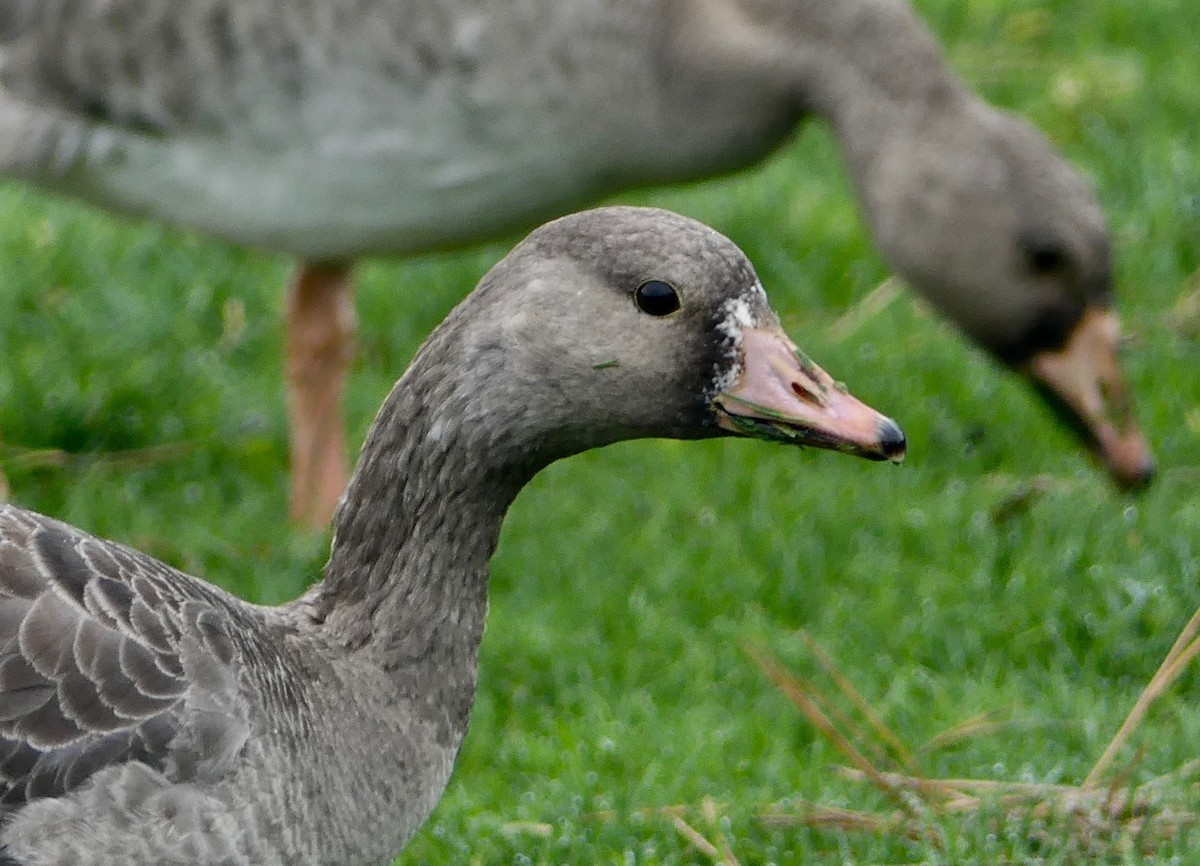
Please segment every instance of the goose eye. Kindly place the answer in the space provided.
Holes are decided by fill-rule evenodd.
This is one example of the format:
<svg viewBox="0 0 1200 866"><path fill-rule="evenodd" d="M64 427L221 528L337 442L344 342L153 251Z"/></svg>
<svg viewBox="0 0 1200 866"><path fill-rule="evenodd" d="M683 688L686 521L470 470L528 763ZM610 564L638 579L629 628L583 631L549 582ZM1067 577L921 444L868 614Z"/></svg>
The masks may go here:
<svg viewBox="0 0 1200 866"><path fill-rule="evenodd" d="M681 308L681 301L675 288L665 281L657 280L649 280L639 285L634 294L635 302L640 310L650 315L661 317L675 312Z"/></svg>
<svg viewBox="0 0 1200 866"><path fill-rule="evenodd" d="M1062 251L1055 247L1036 247L1028 252L1029 265L1032 271L1039 274L1049 274L1059 269L1063 263L1064 257Z"/></svg>
<svg viewBox="0 0 1200 866"><path fill-rule="evenodd" d="M1066 251L1059 239L1042 231L1029 230L1021 233L1018 238L1018 246L1024 257L1025 264L1033 274L1041 276L1051 275L1065 265L1067 257Z"/></svg>

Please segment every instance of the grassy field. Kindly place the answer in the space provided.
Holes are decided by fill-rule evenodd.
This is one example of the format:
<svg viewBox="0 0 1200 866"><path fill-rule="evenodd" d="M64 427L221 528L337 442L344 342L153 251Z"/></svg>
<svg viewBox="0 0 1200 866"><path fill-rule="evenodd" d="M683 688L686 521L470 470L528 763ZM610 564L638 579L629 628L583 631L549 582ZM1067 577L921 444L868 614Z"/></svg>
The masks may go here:
<svg viewBox="0 0 1200 866"><path fill-rule="evenodd" d="M922 775L1044 783L1081 782L1200 600L1200 145L1199 6L1162 0L920 0L955 67L993 101L1029 115L1095 180L1117 240L1120 304L1130 338L1126 361L1162 471L1156 485L1139 497L1118 496L1020 383L1007 378L904 294L879 310L860 304L888 275L867 242L829 133L815 123L766 165L735 179L623 199L665 205L717 225L749 251L790 333L833 374L906 427L911 457L901 469L747 442L625 444L553 466L517 501L496 556L478 707L448 794L399 863L683 865L716 861L660 806L683 805L682 822L747 864L1195 863L1186 835L1080 830L1080 821L986 807L966 816L914 809L919 832L862 833L796 821L802 800L875 813L898 808L880 791L835 771L845 760L750 659L746 644L765 647L789 668L834 689L800 632L810 632L911 750ZM280 373L280 291L289 263L153 225L123 223L16 187L0 192L0 452L17 502L141 548L261 602L288 600L318 575L328 542L292 531L284 521L286 439ZM506 248L366 266L361 277L361 346L348 409L356 441L422 338ZM1200 757L1200 677L1189 671L1155 704L1117 761L1126 782L1139 785ZM1170 780L1159 789L1166 804L1200 802L1191 783ZM937 736L983 714L989 723Z"/></svg>

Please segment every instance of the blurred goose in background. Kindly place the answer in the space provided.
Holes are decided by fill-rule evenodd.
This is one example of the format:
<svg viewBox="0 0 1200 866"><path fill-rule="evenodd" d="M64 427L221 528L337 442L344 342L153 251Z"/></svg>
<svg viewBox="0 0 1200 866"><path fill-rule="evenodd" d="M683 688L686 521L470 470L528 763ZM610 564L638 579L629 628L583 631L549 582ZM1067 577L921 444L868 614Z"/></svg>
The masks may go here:
<svg viewBox="0 0 1200 866"><path fill-rule="evenodd" d="M784 335L751 265L731 241L693 220L654 209L610 208L565 217L534 232L491 271L428 340L382 406L334 521L334 538L323 580L295 602L274 608L252 605L136 551L11 505L0 508L0 865L21 866L144 864L377 866L391 861L432 809L448 780L473 703L491 557L505 512L524 483L555 459L628 438L740 435L834 449L875 459L901 459L905 441L897 425L851 397Z"/></svg>
<svg viewBox="0 0 1200 866"><path fill-rule="evenodd" d="M1004 364L1030 378L1066 416L1122 486L1138 486L1150 478L1153 463L1119 370L1109 240L1101 207L1083 179L1030 124L982 102L950 71L930 34L903 0L530 0L484 4L434 0L6 0L0 11L0 172L119 210L158 217L244 244L292 253L302 258L287 297L287 368L293 459L292 515L314 526L325 525L346 479L346 443L338 405L352 351L354 324L349 263L362 255L427 251L499 236L623 189L721 174L762 160L809 114L827 118L840 141L868 226L888 263L962 331Z"/></svg>

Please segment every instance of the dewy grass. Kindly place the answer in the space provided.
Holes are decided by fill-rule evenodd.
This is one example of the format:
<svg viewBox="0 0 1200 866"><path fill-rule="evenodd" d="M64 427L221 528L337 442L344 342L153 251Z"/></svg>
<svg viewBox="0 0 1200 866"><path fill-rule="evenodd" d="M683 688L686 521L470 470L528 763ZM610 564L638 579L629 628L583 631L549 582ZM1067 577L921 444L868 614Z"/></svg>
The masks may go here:
<svg viewBox="0 0 1200 866"><path fill-rule="evenodd" d="M1147 858L1185 845L1200 818L1195 807L1195 778L1200 772L1200 758L1137 786L1130 780L1147 752L1143 747L1125 767L1109 774L1113 759L1138 730L1149 708L1199 653L1200 608L1176 640L1120 728L1084 780L1077 784L962 778L933 778L916 772L911 752L885 723L816 640L806 634L801 635L834 687L824 691L786 668L763 646L746 649L756 664L849 764L837 769L843 777L872 785L897 807L883 812L853 810L810 803L773 808L759 818L775 828L799 824L838 832L897 836L924 843L942 853L950 847L947 831L959 840L971 837L970 829L982 826L1043 851L1050 848L1083 862L1113 862L1132 850ZM988 729L974 724L976 734ZM960 738L965 726L954 728ZM867 724L856 724L855 713Z"/></svg>
<svg viewBox="0 0 1200 866"><path fill-rule="evenodd" d="M446 797L399 863L690 865L714 862L652 806L686 805L679 817L721 854L724 843L742 865L1074 863L1061 822L1028 820L989 826L935 821L945 849L912 835L764 824L758 816L777 806L807 802L853 815L904 811L870 787L831 769L844 761L741 651L745 640L769 647L791 672L813 663L799 630L812 633L903 744L934 743L913 755L920 776L1053 786L1085 779L1200 599L1200 346L1192 312L1200 264L1200 161L1194 3L1061 0L1043 3L919 1L952 64L993 101L1029 116L1094 180L1115 237L1119 308L1129 337L1125 361L1161 469L1157 483L1139 497L1120 497L1019 382L1004 376L893 282L869 245L830 134L815 124L761 168L724 181L623 197L673 208L716 225L749 252L788 332L829 372L904 426L911 450L900 469L747 441L629 443L554 466L515 503L497 553L476 712ZM293 597L319 573L329 545L287 527L280 305L289 262L147 223L126 221L11 187L0 193L0 451L17 502L135 546L264 603ZM418 344L507 246L366 266L359 276L360 341L346 406L353 438L361 433ZM1200 678L1190 666L1158 699L1114 764L1136 790L1200 757ZM1184 834L1148 855L1132 848L1110 863L1189 863L1197 859ZM1166 789L1200 802L1191 780L1171 776ZM943 734L971 720L986 726L968 736Z"/></svg>

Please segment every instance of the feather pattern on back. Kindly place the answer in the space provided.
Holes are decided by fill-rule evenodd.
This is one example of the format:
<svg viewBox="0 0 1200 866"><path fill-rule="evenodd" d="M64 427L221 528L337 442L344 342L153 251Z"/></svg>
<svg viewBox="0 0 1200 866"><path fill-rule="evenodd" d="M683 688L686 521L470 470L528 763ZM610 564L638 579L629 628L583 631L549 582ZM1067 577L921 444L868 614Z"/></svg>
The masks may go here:
<svg viewBox="0 0 1200 866"><path fill-rule="evenodd" d="M0 513L0 802L9 808L43 797L57 797L75 790L105 766L134 761L179 780L214 778L224 772L245 742L248 730L234 672L240 653L221 622L230 612L217 592L134 550L87 535L55 521L6 506Z"/></svg>

